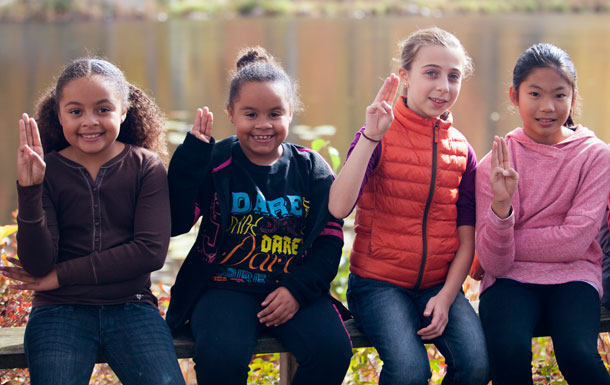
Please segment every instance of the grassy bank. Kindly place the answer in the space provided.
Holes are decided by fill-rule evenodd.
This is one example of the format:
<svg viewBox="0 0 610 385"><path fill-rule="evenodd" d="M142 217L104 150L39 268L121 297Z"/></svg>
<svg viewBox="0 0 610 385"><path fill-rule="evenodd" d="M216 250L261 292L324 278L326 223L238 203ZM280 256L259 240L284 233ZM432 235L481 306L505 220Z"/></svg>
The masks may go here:
<svg viewBox="0 0 610 385"><path fill-rule="evenodd" d="M120 0L0 0L0 21L11 22L46 21L59 21L133 19L166 20L170 18L188 18L203 19L219 17L230 18L238 16L253 17L285 16L302 17L347 17L360 18L386 15L409 16L438 16L453 14L478 13L489 14L512 13L610 13L610 0L426 0L336 0L332 1L316 0Z"/></svg>

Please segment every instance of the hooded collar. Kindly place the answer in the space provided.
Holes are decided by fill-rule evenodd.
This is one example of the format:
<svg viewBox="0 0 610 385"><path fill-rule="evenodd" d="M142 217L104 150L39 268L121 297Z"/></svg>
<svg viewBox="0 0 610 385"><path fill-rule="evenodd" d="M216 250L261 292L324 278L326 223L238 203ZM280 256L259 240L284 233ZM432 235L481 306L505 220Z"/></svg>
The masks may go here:
<svg viewBox="0 0 610 385"><path fill-rule="evenodd" d="M574 131L572 135L558 143L552 145L542 144L535 141L527 135L522 127L518 127L506 135L506 139L514 140L527 149L546 156L556 156L566 151L570 151L573 147L581 144L582 142L591 138L596 138L594 132L579 124L573 128Z"/></svg>

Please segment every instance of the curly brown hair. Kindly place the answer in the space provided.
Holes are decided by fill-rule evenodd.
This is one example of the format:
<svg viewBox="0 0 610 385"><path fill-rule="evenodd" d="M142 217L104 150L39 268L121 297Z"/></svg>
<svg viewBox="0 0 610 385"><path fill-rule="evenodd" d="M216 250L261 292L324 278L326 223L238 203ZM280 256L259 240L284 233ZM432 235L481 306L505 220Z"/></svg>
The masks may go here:
<svg viewBox="0 0 610 385"><path fill-rule="evenodd" d="M63 130L58 117L59 108L58 104L64 88L70 81L80 78L95 76L104 76L113 82L124 106L127 106L127 115L120 127L120 131L117 140L129 144L146 148L159 154L164 161L168 158L165 131L165 116L151 97L137 87L127 82L122 72L118 67L106 60L93 57L88 57L75 60L64 69L59 77L55 86L47 89L37 103L35 110L35 118L38 124L44 152L59 151L69 146L63 134Z"/></svg>

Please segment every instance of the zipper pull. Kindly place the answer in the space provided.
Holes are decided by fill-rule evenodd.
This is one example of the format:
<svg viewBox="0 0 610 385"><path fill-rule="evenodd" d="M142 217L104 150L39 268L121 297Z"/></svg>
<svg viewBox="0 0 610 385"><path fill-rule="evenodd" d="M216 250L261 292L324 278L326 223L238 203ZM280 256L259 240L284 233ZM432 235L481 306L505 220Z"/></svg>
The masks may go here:
<svg viewBox="0 0 610 385"><path fill-rule="evenodd" d="M438 143L438 137L440 133L439 126L439 124L438 119L435 123L434 128L434 133L433 135L434 139L434 143Z"/></svg>

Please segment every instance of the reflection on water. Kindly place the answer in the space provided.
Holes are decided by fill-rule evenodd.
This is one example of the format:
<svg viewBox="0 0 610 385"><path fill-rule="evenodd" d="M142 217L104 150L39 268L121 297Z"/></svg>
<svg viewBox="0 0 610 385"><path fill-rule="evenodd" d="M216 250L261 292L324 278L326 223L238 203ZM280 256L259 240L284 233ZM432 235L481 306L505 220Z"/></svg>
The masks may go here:
<svg viewBox="0 0 610 385"><path fill-rule="evenodd" d="M354 133L363 122L364 110L373 98L384 77L396 68L397 42L415 29L435 25L453 32L460 38L475 62L475 74L463 84L461 96L453 109L455 124L468 138L480 158L488 151L494 134L503 134L519 124L518 115L509 108L507 92L514 63L521 52L535 42L551 42L563 48L572 56L578 72L582 111L579 121L593 129L606 142L610 141L610 118L607 112L610 101L606 90L610 88L607 65L610 61L610 21L608 15L543 15L485 16L470 15L441 18L388 17L359 20L318 18L314 19L296 18L211 20L207 21L172 20L165 23L141 22L49 24L0 24L0 155L2 170L0 188L0 223L10 223L10 211L16 207L15 179L15 154L18 143L17 121L22 110L31 112L35 100L70 59L89 54L102 55L122 67L129 80L151 93L172 121L171 126L179 131L187 128L197 106L208 105L216 114L214 133L220 138L231 134L231 128L223 113L227 92L227 78L239 48L250 45L261 44L283 62L289 73L299 81L305 111L294 119L294 125L334 126L337 130L320 129L320 134L344 155ZM288 140L308 145L311 137L300 138L293 130ZM180 138L180 134L171 134L172 143Z"/></svg>

